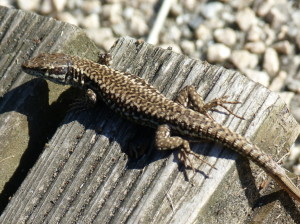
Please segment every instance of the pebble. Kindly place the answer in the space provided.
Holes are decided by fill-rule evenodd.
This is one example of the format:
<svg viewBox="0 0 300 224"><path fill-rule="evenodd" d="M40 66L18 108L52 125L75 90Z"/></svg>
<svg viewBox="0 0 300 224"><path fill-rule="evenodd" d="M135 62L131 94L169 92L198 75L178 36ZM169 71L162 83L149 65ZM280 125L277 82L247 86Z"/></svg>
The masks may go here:
<svg viewBox="0 0 300 224"><path fill-rule="evenodd" d="M52 0L53 5L56 11L59 12L63 11L66 5L67 1L68 0Z"/></svg>
<svg viewBox="0 0 300 224"><path fill-rule="evenodd" d="M259 59L258 61L258 56L255 54L253 54L246 50L234 50L232 53L231 58L230 58L232 63L240 70L243 72L246 69L253 69L257 66Z"/></svg>
<svg viewBox="0 0 300 224"><path fill-rule="evenodd" d="M264 55L263 62L263 68L271 77L275 77L278 71L279 71L279 67L280 67L278 55L275 49L273 48L267 48Z"/></svg>
<svg viewBox="0 0 300 224"><path fill-rule="evenodd" d="M114 3L116 4L106 4L102 6L101 15L101 19L106 20L108 20L110 24L111 25L123 22L122 16L122 5L118 3Z"/></svg>
<svg viewBox="0 0 300 224"><path fill-rule="evenodd" d="M295 95L295 93L286 91L284 91L279 93L278 93L282 100L289 106L291 104L292 100Z"/></svg>
<svg viewBox="0 0 300 224"><path fill-rule="evenodd" d="M12 7L11 2L10 4L10 0L0 0L0 5L3 6L8 7Z"/></svg>
<svg viewBox="0 0 300 224"><path fill-rule="evenodd" d="M59 20L72 24L77 26L79 25L79 21L77 17L76 19L71 13L67 12L62 12L58 14L57 17Z"/></svg>
<svg viewBox="0 0 300 224"><path fill-rule="evenodd" d="M171 6L169 14L173 17L176 17L182 14L183 14L183 9L180 4L176 3L173 3L175 4L171 4L173 5Z"/></svg>
<svg viewBox="0 0 300 224"><path fill-rule="evenodd" d="M293 47L290 43L289 41L285 40L283 41L281 41L274 44L273 47L277 52L281 54L290 55L293 51Z"/></svg>
<svg viewBox="0 0 300 224"><path fill-rule="evenodd" d="M212 39L212 35L211 31L206 25L202 24L195 30L195 36L197 40L201 40L205 41L211 39Z"/></svg>
<svg viewBox="0 0 300 224"><path fill-rule="evenodd" d="M30 0L32 1L24 0L17 0L17 4L20 9L28 11L34 11L38 9L39 8L40 0Z"/></svg>
<svg viewBox="0 0 300 224"><path fill-rule="evenodd" d="M207 54L207 58L208 62L214 63L217 62L223 62L230 57L231 52L230 48L226 46L223 44L213 44L208 47Z"/></svg>
<svg viewBox="0 0 300 224"><path fill-rule="evenodd" d="M265 52L266 48L265 44L263 43L265 42L260 41L258 42L249 42L245 44L245 49L252 53L259 54L261 54Z"/></svg>
<svg viewBox="0 0 300 224"><path fill-rule="evenodd" d="M183 4L183 7L191 11L192 10L194 10L198 3L197 0L185 0L180 2Z"/></svg>
<svg viewBox="0 0 300 224"><path fill-rule="evenodd" d="M46 14L44 15L50 14L53 10L53 4L49 1L43 1L40 6L40 10L41 14Z"/></svg>
<svg viewBox="0 0 300 224"><path fill-rule="evenodd" d="M140 37L145 35L149 32L149 28L145 21L143 19L141 15L139 15L135 14L132 18L130 22L130 28L131 34L137 37Z"/></svg>
<svg viewBox="0 0 300 224"><path fill-rule="evenodd" d="M297 35L296 38L296 43L299 50L300 48L300 30L299 30Z"/></svg>
<svg viewBox="0 0 300 224"><path fill-rule="evenodd" d="M90 0L88 1L83 1L81 7L81 8L85 14L98 13L98 15L101 11L101 6L99 1L97 0Z"/></svg>
<svg viewBox="0 0 300 224"><path fill-rule="evenodd" d="M263 31L265 35L264 39L265 43L267 46L270 45L275 42L276 38L276 33L269 27L271 26L266 25L263 27Z"/></svg>
<svg viewBox="0 0 300 224"><path fill-rule="evenodd" d="M265 72L263 71L259 71L251 69L245 69L243 72L245 73L247 77L256 82L261 84L266 87L268 87L270 83L270 79L269 75Z"/></svg>
<svg viewBox="0 0 300 224"><path fill-rule="evenodd" d="M111 46L107 48L107 44L108 42L110 43L115 41L116 39L113 34L112 30L109 28L92 28L90 29L86 29L86 32L89 37L99 46L105 48L103 49L108 50L112 45Z"/></svg>
<svg viewBox="0 0 300 224"><path fill-rule="evenodd" d="M203 16L207 19L211 19L219 17L218 16L218 15L223 8L225 6L222 3L218 2L214 1L216 2L211 2L203 5L203 7L201 7L201 12Z"/></svg>
<svg viewBox="0 0 300 224"><path fill-rule="evenodd" d="M248 30L249 28L257 23L257 19L253 10L249 8L246 8L242 10L237 12L236 19L236 21L241 30L244 31Z"/></svg>
<svg viewBox="0 0 300 224"><path fill-rule="evenodd" d="M193 41L185 40L184 39L181 43L181 48L183 53L188 54L193 54L195 51L195 45Z"/></svg>
<svg viewBox="0 0 300 224"><path fill-rule="evenodd" d="M291 91L299 94L300 92L300 80L298 79L296 79L292 77L288 77L286 81L286 85L288 89L289 90Z"/></svg>
<svg viewBox="0 0 300 224"><path fill-rule="evenodd" d="M91 14L86 17L81 21L81 25L83 28L90 29L96 28L100 27L100 23L98 15L99 14L93 13Z"/></svg>
<svg viewBox="0 0 300 224"><path fill-rule="evenodd" d="M299 94L295 94L290 103L290 105L291 111L295 119L299 122L300 122L300 96Z"/></svg>
<svg viewBox="0 0 300 224"><path fill-rule="evenodd" d="M235 44L237 38L235 32L230 28L225 28L223 29L216 29L214 32L214 38L215 38L217 42L222 43L228 46L231 46Z"/></svg>
<svg viewBox="0 0 300 224"><path fill-rule="evenodd" d="M266 38L264 37L266 36L262 29L259 26L255 25L253 26L251 26L247 33L247 41L252 42L260 41Z"/></svg>
<svg viewBox="0 0 300 224"><path fill-rule="evenodd" d="M267 20L269 20L273 28L277 28L281 26L281 25L286 23L287 21L287 20L286 16L282 13L282 9L280 10L277 8L273 7L273 9L272 7L266 16Z"/></svg>
<svg viewBox="0 0 300 224"><path fill-rule="evenodd" d="M285 84L285 80L287 79L288 75L286 71L279 71L278 75L274 78L269 86L269 88L271 91L275 91L278 92L283 89Z"/></svg>
<svg viewBox="0 0 300 224"><path fill-rule="evenodd" d="M258 4L256 7L256 12L259 17L263 17L266 16L274 4L274 0L266 0L264 1L258 1L257 0Z"/></svg>

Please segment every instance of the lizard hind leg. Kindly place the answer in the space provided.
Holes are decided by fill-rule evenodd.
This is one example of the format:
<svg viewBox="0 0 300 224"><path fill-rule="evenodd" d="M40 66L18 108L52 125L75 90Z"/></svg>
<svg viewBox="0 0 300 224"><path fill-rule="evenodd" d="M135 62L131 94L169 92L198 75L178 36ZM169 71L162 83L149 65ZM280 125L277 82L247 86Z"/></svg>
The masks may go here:
<svg viewBox="0 0 300 224"><path fill-rule="evenodd" d="M197 92L194 86L188 85L183 88L179 93L175 100L175 102L176 102L184 106L192 109L210 118L212 117L208 114L208 111L213 110L217 110L215 109L218 105L219 106L223 108L232 115L241 119L245 119L243 117L239 116L231 111L225 104L238 104L241 102L235 101L229 101L227 100L228 96L224 96L219 98L214 99L211 101L207 103L205 103L203 99Z"/></svg>
<svg viewBox="0 0 300 224"><path fill-rule="evenodd" d="M189 157L190 154L213 168L215 168L215 167L204 160L197 154L193 152L190 148L189 142L186 140L182 138L177 136L171 137L170 132L170 128L169 126L165 124L166 125L160 125L157 130L156 133L155 141L156 147L160 150L173 150L178 149L180 150L178 156L179 160L183 163L186 168L190 167L195 171L194 165Z"/></svg>

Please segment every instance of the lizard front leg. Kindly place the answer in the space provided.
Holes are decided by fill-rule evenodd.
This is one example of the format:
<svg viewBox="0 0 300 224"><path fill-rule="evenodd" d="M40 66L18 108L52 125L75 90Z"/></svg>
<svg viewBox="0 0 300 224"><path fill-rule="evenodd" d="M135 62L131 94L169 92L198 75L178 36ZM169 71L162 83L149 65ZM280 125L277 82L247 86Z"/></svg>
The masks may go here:
<svg viewBox="0 0 300 224"><path fill-rule="evenodd" d="M165 124L166 125L160 125L157 130L156 132L155 143L156 147L160 150L172 150L179 149L179 153L178 156L179 160L183 163L185 167L190 167L195 171L193 164L189 157L189 155L191 155L202 161L207 164L214 168L216 168L214 166L208 163L204 160L197 154L193 152L190 148L189 142L186 140L182 138L177 136L171 137L170 131L170 127L169 126Z"/></svg>
<svg viewBox="0 0 300 224"><path fill-rule="evenodd" d="M229 101L225 100L229 97L225 96L214 99L211 101L207 103L205 103L202 97L196 91L194 86L189 85L187 86L186 86L180 91L178 95L174 101L194 110L205 115L210 118L211 118L209 114L208 113L209 110L215 110L216 107L219 106L223 108L231 114L241 119L245 119L241 117L232 112L229 108L228 108L223 104L237 104L241 102L235 101Z"/></svg>
<svg viewBox="0 0 300 224"><path fill-rule="evenodd" d="M86 89L85 95L84 96L77 99L69 106L71 106L69 111L75 110L77 112L85 110L89 108L90 108L94 107L97 102L97 96L95 92L91 89Z"/></svg>

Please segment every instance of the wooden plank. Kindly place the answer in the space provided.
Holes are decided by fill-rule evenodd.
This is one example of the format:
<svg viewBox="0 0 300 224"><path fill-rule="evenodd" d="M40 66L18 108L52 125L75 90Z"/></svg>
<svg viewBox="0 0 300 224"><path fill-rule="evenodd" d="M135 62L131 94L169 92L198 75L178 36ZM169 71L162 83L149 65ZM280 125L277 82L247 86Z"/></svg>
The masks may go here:
<svg viewBox="0 0 300 224"><path fill-rule="evenodd" d="M68 113L25 180L5 210L0 218L0 223L57 223L92 223L187 223L242 222L252 218L262 217L270 222L275 221L279 214L286 222L297 221L298 208L284 192L279 200L267 204L253 213L252 209L260 195L255 185L262 180L256 176L262 171L254 165L250 168L246 160L238 159L237 154L218 145L210 143L192 144L192 149L196 152L207 156L206 160L217 167L217 171L198 161L198 167L201 172L194 173L190 170L186 171L176 157L177 153L157 151L153 144L154 131L142 128L124 120L110 111L103 103L99 107L77 113ZM171 99L185 85L192 84L196 86L198 91L207 100L229 94L230 99L239 100L242 104L230 107L238 114L247 119L243 120L221 113L212 113L215 120L248 137L266 151L278 159L286 152L299 134L299 126L289 113L283 101L274 93L236 72L202 62L127 37L120 38L110 51L114 57L112 68L137 74L150 82ZM35 52L57 51L69 53L73 50L73 45L68 44L66 48L46 49L38 47ZM132 147L140 157L134 158L129 156ZM42 41L43 46L47 46L51 38ZM271 201L277 199L276 194L270 194ZM70 53L77 55L79 52L74 51ZM291 207L284 206L291 203Z"/></svg>
<svg viewBox="0 0 300 224"><path fill-rule="evenodd" d="M9 198L17 189L25 177L27 172L34 164L42 150L45 144L53 134L65 115L67 108L64 104L69 96L76 93L72 90L68 90L62 96L61 93L67 89L57 85L51 84L50 88L55 89L49 96L47 83L43 80L39 79L34 79L21 71L21 63L26 59L42 51L47 52L60 50L64 49L70 53L80 54L85 57L93 59L97 59L98 50L93 42L78 28L69 24L63 23L50 18L40 16L19 10L10 9L0 6L0 107L0 193L0 214L8 202Z"/></svg>

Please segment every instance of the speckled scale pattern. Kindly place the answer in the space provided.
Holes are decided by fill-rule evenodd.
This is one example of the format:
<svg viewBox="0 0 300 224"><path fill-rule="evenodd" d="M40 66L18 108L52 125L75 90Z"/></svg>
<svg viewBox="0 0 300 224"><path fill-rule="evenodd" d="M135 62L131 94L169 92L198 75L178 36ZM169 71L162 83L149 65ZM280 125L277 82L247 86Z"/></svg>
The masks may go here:
<svg viewBox="0 0 300 224"><path fill-rule="evenodd" d="M157 129L155 141L158 148L163 150L172 149L179 149L179 159L186 165L193 167L189 154L200 159L198 155L191 151L188 141L180 137L172 137L171 134L179 134L180 136L207 139L218 142L234 150L253 161L262 168L280 184L291 196L300 201L300 191L286 175L284 170L269 156L242 136L219 124L207 116L207 110L214 105L208 107L209 103L205 104L201 97L191 85L181 91L175 101L168 99L156 89L144 80L135 75L127 73L120 72L103 65L81 58L59 53L54 54L43 54L24 63L22 68L30 74L43 77L62 84L69 84L91 90L113 110L129 120L152 127Z"/></svg>

